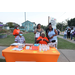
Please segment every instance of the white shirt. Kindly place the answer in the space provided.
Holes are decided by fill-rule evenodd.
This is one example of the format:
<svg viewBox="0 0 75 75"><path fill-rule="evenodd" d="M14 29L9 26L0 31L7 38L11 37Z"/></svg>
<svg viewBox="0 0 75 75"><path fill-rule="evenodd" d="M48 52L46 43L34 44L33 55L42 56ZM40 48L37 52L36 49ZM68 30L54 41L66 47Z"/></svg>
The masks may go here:
<svg viewBox="0 0 75 75"><path fill-rule="evenodd" d="M71 35L72 33L73 32L75 31L73 30L71 30Z"/></svg>
<svg viewBox="0 0 75 75"><path fill-rule="evenodd" d="M67 30L66 31L65 29L64 34L67 34Z"/></svg>

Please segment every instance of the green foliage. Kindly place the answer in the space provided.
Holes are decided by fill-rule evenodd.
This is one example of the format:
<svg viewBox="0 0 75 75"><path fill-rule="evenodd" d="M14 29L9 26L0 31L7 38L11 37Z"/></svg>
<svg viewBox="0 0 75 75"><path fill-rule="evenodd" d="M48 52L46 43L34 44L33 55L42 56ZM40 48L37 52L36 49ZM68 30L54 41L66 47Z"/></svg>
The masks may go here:
<svg viewBox="0 0 75 75"><path fill-rule="evenodd" d="M11 22L9 22L5 24L7 25L11 28L14 28L16 25L21 26L19 24Z"/></svg>
<svg viewBox="0 0 75 75"><path fill-rule="evenodd" d="M48 26L45 26L41 25L41 28L45 30L46 30Z"/></svg>
<svg viewBox="0 0 75 75"><path fill-rule="evenodd" d="M4 34L0 34L1 35L6 35Z"/></svg>
<svg viewBox="0 0 75 75"><path fill-rule="evenodd" d="M60 30L60 31L64 31L66 28L68 26L63 23L57 23L56 28Z"/></svg>
<svg viewBox="0 0 75 75"><path fill-rule="evenodd" d="M9 30L2 29L1 28L0 33L7 33L8 31Z"/></svg>
<svg viewBox="0 0 75 75"><path fill-rule="evenodd" d="M68 20L68 26L75 26L75 18Z"/></svg>
<svg viewBox="0 0 75 75"><path fill-rule="evenodd" d="M28 32L33 32L33 30L29 30Z"/></svg>

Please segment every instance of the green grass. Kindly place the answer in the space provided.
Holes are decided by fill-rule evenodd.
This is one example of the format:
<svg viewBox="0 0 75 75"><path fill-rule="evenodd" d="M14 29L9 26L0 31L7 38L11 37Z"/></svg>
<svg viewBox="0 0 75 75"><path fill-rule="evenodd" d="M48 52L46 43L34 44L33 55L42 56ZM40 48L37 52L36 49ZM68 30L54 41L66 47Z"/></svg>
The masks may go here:
<svg viewBox="0 0 75 75"><path fill-rule="evenodd" d="M75 44L69 42L63 39L59 38L58 39L58 49L70 49L75 50Z"/></svg>
<svg viewBox="0 0 75 75"><path fill-rule="evenodd" d="M58 49L70 49L75 50L75 44L69 42L63 39L59 38L58 39ZM15 37L12 35L8 35L7 38L0 39L0 45L6 46L10 46L11 43L14 43ZM34 33L26 33L28 34L24 34L24 36L27 44L28 43L34 43L35 39L34 41ZM0 62L5 62L5 59L0 59Z"/></svg>
<svg viewBox="0 0 75 75"><path fill-rule="evenodd" d="M15 37L12 35L8 35L7 38L0 39L0 46L10 46L10 44L14 43ZM34 43L34 33L26 33L28 34L24 34L24 36L27 44L28 43Z"/></svg>
<svg viewBox="0 0 75 75"><path fill-rule="evenodd" d="M59 34L61 35L59 36L65 36L63 35Z"/></svg>
<svg viewBox="0 0 75 75"><path fill-rule="evenodd" d="M59 38L58 39L58 49L75 49L75 44L69 42L63 39ZM12 35L8 35L7 38L0 39L0 45L6 46L10 46L10 44L14 43L15 37ZM24 34L24 36L27 44L28 43L33 43L33 45L35 41L34 37L34 33L31 32L31 33Z"/></svg>
<svg viewBox="0 0 75 75"><path fill-rule="evenodd" d="M14 42L15 38L13 35L8 35L7 38L4 38L0 39L0 46L10 46L10 44Z"/></svg>
<svg viewBox="0 0 75 75"><path fill-rule="evenodd" d="M0 59L0 62L6 62L6 60L4 59Z"/></svg>
<svg viewBox="0 0 75 75"><path fill-rule="evenodd" d="M31 32L31 33L24 34L24 36L27 44L28 43L35 43L34 35L35 34Z"/></svg>

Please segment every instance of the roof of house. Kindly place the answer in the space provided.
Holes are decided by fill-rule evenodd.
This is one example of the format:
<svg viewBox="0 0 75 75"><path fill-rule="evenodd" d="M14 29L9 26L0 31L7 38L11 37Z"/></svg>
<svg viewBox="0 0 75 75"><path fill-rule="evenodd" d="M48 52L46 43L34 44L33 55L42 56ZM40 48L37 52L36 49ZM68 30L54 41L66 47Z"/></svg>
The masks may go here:
<svg viewBox="0 0 75 75"><path fill-rule="evenodd" d="M34 22L32 22L28 20L26 21L25 22L27 22L28 21L34 24L37 24ZM24 22L23 22L23 23L24 23Z"/></svg>

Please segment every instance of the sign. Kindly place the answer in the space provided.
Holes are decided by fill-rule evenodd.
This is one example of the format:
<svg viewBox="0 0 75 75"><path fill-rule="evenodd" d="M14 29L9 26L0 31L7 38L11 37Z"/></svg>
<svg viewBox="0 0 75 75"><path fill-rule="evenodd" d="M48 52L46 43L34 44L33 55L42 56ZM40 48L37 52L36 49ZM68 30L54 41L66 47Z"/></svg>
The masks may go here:
<svg viewBox="0 0 75 75"><path fill-rule="evenodd" d="M37 39L40 35L40 32L36 32L35 36Z"/></svg>
<svg viewBox="0 0 75 75"><path fill-rule="evenodd" d="M51 17L49 17L49 23L51 23L53 28L56 29L56 19Z"/></svg>

